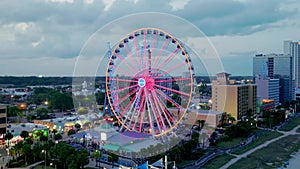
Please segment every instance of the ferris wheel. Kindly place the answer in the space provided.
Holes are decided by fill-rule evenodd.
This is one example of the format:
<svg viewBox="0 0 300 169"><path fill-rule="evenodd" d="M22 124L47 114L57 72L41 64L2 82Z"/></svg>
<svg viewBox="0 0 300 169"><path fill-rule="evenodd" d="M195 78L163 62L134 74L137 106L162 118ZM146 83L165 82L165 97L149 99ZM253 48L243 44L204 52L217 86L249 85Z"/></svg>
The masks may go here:
<svg viewBox="0 0 300 169"><path fill-rule="evenodd" d="M130 33L124 37L112 48L106 70L106 95L111 109L120 124L120 132L125 130L149 134L155 137L166 135L178 127L186 117L188 113L188 109L192 98L194 79L193 67L191 59L186 49L182 43L169 33L163 30L155 28L141 28Z"/></svg>

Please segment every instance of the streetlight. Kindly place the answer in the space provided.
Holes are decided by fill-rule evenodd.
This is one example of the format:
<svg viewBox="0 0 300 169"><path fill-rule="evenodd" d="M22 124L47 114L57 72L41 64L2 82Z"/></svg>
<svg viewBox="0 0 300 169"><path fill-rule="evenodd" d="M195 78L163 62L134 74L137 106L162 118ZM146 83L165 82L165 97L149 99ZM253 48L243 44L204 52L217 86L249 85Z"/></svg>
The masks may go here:
<svg viewBox="0 0 300 169"><path fill-rule="evenodd" d="M46 169L46 152L47 154L46 150L42 150L42 153L45 153L45 169Z"/></svg>
<svg viewBox="0 0 300 169"><path fill-rule="evenodd" d="M53 165L52 161L50 164L51 168ZM56 164L54 164L55 168L56 169Z"/></svg>

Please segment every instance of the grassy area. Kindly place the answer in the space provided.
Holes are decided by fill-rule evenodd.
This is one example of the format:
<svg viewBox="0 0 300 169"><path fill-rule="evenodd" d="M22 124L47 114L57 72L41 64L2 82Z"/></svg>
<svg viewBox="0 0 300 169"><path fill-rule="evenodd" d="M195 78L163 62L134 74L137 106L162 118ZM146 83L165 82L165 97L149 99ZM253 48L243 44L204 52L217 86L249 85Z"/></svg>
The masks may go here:
<svg viewBox="0 0 300 169"><path fill-rule="evenodd" d="M268 145L268 146L258 150L248 156L246 157L248 158L243 158L236 163L230 166L229 169L244 168L251 169L262 168L266 169L271 168L279 168L287 161L291 158L291 154L298 151L300 148L300 136L298 135L290 135Z"/></svg>
<svg viewBox="0 0 300 169"><path fill-rule="evenodd" d="M244 140L246 139L243 138L233 138L232 140L226 141L219 141L219 143L217 145L218 148L225 149L233 147L238 145Z"/></svg>
<svg viewBox="0 0 300 169"><path fill-rule="evenodd" d="M35 169L45 169L45 166L43 165L38 165L33 168ZM53 167L47 166L46 169L56 169Z"/></svg>
<svg viewBox="0 0 300 169"><path fill-rule="evenodd" d="M293 119L288 122L283 126L280 128L278 129L281 131L289 131L296 127L296 126L300 125L300 117L296 117L298 118Z"/></svg>
<svg viewBox="0 0 300 169"><path fill-rule="evenodd" d="M196 161L194 160L183 160L179 163L177 163L175 164L179 167L181 167L185 165L190 164Z"/></svg>
<svg viewBox="0 0 300 169"><path fill-rule="evenodd" d="M211 160L202 167L202 168L207 169L214 169L219 168L226 164L229 161L234 158L235 158L234 156L226 154L219 156Z"/></svg>
<svg viewBox="0 0 300 169"><path fill-rule="evenodd" d="M262 144L267 141L280 136L283 134L278 132L272 131L259 131L259 132L252 142L245 147L241 149L237 150L234 152L231 153L236 154L242 154L252 149L253 148L258 146Z"/></svg>

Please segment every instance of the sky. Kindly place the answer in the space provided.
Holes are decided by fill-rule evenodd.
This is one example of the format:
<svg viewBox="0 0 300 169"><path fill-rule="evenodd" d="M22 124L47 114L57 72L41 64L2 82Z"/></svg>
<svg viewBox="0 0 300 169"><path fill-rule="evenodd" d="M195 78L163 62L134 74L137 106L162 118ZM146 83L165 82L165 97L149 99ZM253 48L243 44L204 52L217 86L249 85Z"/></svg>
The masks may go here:
<svg viewBox="0 0 300 169"><path fill-rule="evenodd" d="M300 1L296 0L195 0L28 0L24 1L14 0L0 0L0 76L35 76L39 75L48 76L72 76L74 73L74 67L82 49L91 36L102 27L114 20L124 16L141 12L158 12L171 14L180 17L193 24L206 35L213 45L219 56L226 72L236 75L252 75L252 59L255 54L262 53L266 54L271 53L283 53L283 41L287 40L300 41Z"/></svg>

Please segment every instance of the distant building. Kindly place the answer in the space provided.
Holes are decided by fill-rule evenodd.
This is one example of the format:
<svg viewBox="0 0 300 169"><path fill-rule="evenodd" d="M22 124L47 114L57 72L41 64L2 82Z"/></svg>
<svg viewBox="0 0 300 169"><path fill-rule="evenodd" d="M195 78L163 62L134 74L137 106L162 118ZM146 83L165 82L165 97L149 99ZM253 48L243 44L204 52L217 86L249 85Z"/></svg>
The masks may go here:
<svg viewBox="0 0 300 169"><path fill-rule="evenodd" d="M223 115L226 113L217 111L209 110L203 110L191 109L189 113L188 114L186 119L184 119L184 124L190 125L191 126L197 123L198 120L204 120L206 125L212 127L216 128L217 126L221 124ZM175 116L177 116L177 113L178 109L174 108L169 108L168 110Z"/></svg>
<svg viewBox="0 0 300 169"><path fill-rule="evenodd" d="M215 111L226 112L226 113L231 115L232 116L237 120L243 119L241 118L249 113L253 114L256 112L257 96L257 88L255 84L241 84L235 83L235 81L229 79L230 74L226 73L220 73L218 74L217 75L217 80L212 81L212 110Z"/></svg>
<svg viewBox="0 0 300 169"><path fill-rule="evenodd" d="M278 105L279 103L279 79L272 79L263 75L258 75L255 80L255 82L257 86L257 96L259 101L261 101L264 99L273 100L275 105Z"/></svg>
<svg viewBox="0 0 300 169"><path fill-rule="evenodd" d="M291 101L295 99L295 87L294 89L295 84L293 78L293 64L292 58L290 55L278 54L269 54L265 55L261 54L257 54L253 59L253 76L256 77L262 74L262 70L264 71L263 74L270 78L271 79L279 79L279 101L280 103L284 103L287 101Z"/></svg>
<svg viewBox="0 0 300 169"><path fill-rule="evenodd" d="M0 145L6 144L5 143L5 136L7 125L7 106L5 105L0 105Z"/></svg>
<svg viewBox="0 0 300 169"><path fill-rule="evenodd" d="M295 80L295 86L298 87L300 86L300 42L295 42L291 41L287 40L289 41L284 41L284 54L292 57L293 65L293 80Z"/></svg>
<svg viewBox="0 0 300 169"><path fill-rule="evenodd" d="M220 125L221 125L223 115L226 113L217 111L209 110L191 110L191 114L190 112L189 117L194 117L192 118L188 118L188 121L191 121L191 119L196 122L199 120L204 120L207 125L208 126L216 128L217 127Z"/></svg>

